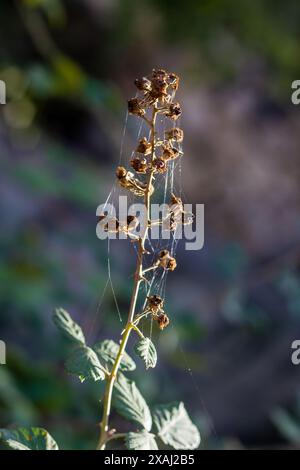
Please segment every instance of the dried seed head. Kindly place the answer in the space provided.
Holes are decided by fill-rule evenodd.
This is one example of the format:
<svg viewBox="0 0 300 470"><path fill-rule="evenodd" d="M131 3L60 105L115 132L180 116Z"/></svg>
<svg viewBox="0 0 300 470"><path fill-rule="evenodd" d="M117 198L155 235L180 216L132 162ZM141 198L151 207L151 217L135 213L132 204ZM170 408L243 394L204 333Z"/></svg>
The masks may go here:
<svg viewBox="0 0 300 470"><path fill-rule="evenodd" d="M135 84L138 89L145 92L150 91L151 91L152 85L151 87L151 82L148 78L144 77L143 77L135 80Z"/></svg>
<svg viewBox="0 0 300 470"><path fill-rule="evenodd" d="M120 179L125 178L127 174L127 170L123 167L121 167L119 166L116 171L116 175L118 179Z"/></svg>
<svg viewBox="0 0 300 470"><path fill-rule="evenodd" d="M149 155L151 153L152 149L152 144L149 142L148 141L146 137L143 137L139 142L139 144L136 150L136 152L141 153L145 155Z"/></svg>
<svg viewBox="0 0 300 470"><path fill-rule="evenodd" d="M128 171L123 167L118 167L116 173L119 183L123 188L127 189L137 196L141 196L140 197L144 196L146 192L147 184L143 182L136 178L132 172ZM154 192L154 188L152 184L149 189L150 196Z"/></svg>
<svg viewBox="0 0 300 470"><path fill-rule="evenodd" d="M169 271L173 271L176 269L177 265L176 259L170 255L169 251L167 250L162 250L159 255L158 265Z"/></svg>
<svg viewBox="0 0 300 470"><path fill-rule="evenodd" d="M166 160L165 160L162 158L156 158L153 163L152 166L155 170L155 172L160 173L164 173L167 171L167 167Z"/></svg>
<svg viewBox="0 0 300 470"><path fill-rule="evenodd" d="M148 301L148 306L152 313L156 313L162 310L164 302L164 301L160 296L156 295L151 295L153 296L147 297Z"/></svg>
<svg viewBox="0 0 300 470"><path fill-rule="evenodd" d="M166 160L172 160L176 159L179 155L179 150L173 147L168 143L162 146L163 150L162 158Z"/></svg>
<svg viewBox="0 0 300 470"><path fill-rule="evenodd" d="M139 100L137 98L133 98L129 100L128 101L128 111L131 115L132 114L140 116L144 116L145 112L146 112L144 108L141 104Z"/></svg>
<svg viewBox="0 0 300 470"><path fill-rule="evenodd" d="M167 265L165 269L170 271L174 271L175 270L177 266L177 262L175 258L170 258L167 263Z"/></svg>
<svg viewBox="0 0 300 470"><path fill-rule="evenodd" d="M138 173L146 174L148 167L148 163L146 159L147 158L142 158L136 157L132 159L130 163L132 168Z"/></svg>
<svg viewBox="0 0 300 470"><path fill-rule="evenodd" d="M169 325L170 321L168 317L165 313L163 313L161 314L155 318L154 318L157 322L159 326L160 330L164 330L164 328L165 328Z"/></svg>
<svg viewBox="0 0 300 470"><path fill-rule="evenodd" d="M150 93L151 97L155 99L164 100L164 99L168 94L168 84L165 79L159 78L154 78L152 81L152 89Z"/></svg>
<svg viewBox="0 0 300 470"><path fill-rule="evenodd" d="M153 69L152 72L152 80L160 79L161 80L166 80L168 75L166 71L163 69Z"/></svg>
<svg viewBox="0 0 300 470"><path fill-rule="evenodd" d="M182 142L183 140L184 134L182 129L178 128L173 128L173 129L166 131L165 134L166 139L171 140L173 140L177 142Z"/></svg>
<svg viewBox="0 0 300 470"><path fill-rule="evenodd" d="M179 103L173 103L171 104L170 104L167 113L166 111L166 116L173 120L177 120L180 116L182 113L182 111Z"/></svg>

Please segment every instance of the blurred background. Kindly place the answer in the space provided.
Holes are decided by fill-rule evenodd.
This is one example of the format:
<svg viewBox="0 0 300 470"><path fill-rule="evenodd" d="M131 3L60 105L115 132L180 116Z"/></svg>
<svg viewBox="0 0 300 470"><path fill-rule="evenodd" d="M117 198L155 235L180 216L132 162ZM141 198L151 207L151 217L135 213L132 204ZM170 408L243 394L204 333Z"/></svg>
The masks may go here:
<svg viewBox="0 0 300 470"><path fill-rule="evenodd" d="M135 94L133 79L148 74L155 67L163 67L182 76L178 99L182 104L185 136L182 179L186 202L205 204L205 247L200 251L184 251L184 243L178 244L178 269L169 276L166 297L173 326L161 333L153 332L160 359L158 367L145 375L142 364L133 375L150 404L182 399L202 434L202 448L296 448L300 440L300 369L291 364L291 342L300 338L300 108L291 104L291 82L300 78L300 1L235 0L171 0L2 0L0 10L0 78L7 84L7 104L0 107L0 199L1 221L0 244L0 338L7 343L7 366L0 366L0 428L12 425L37 425L47 428L63 448L94 449L100 412L98 384L82 384L65 374L63 365L69 347L51 323L52 309L63 305L88 332L89 340L117 338L120 325L110 284L107 289L107 244L96 239L96 207L105 200L114 182L126 115L126 100ZM125 318L130 297L135 260L134 252L126 241L111 254L112 279L121 312ZM131 117L126 128L125 151L135 147L136 129Z"/></svg>

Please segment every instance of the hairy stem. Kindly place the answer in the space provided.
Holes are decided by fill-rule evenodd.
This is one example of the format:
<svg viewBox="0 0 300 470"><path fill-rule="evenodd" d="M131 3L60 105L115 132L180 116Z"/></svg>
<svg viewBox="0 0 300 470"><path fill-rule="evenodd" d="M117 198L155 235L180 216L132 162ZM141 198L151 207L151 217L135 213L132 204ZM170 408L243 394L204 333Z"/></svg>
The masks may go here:
<svg viewBox="0 0 300 470"><path fill-rule="evenodd" d="M111 372L107 380L103 402L103 414L100 427L101 431L97 447L97 450L105 450L106 444L110 439L108 434L109 426L109 420L111 409L112 394L114 385L121 361L124 354L131 331L137 329L137 323L133 324L140 285L143 280L143 261L145 253L145 243L147 239L149 229L151 226L151 209L150 205L151 199L151 189L153 178L153 170L151 170L148 176L144 199L144 203L146 207L147 217L144 231L138 241L138 253L136 269L134 279L134 283L130 305L126 327L123 333L118 353ZM150 139L152 146L151 155L151 159L153 162L155 155L155 123L158 110L154 105L151 120L146 120L150 127Z"/></svg>

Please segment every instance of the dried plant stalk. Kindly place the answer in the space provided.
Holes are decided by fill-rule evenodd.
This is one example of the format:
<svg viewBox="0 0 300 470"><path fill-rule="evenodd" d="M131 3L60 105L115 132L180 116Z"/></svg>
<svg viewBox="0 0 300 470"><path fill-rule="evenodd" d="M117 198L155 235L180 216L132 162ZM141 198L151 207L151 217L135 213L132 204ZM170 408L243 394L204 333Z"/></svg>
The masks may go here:
<svg viewBox="0 0 300 470"><path fill-rule="evenodd" d="M143 154L143 171L147 176L146 185L142 183L123 167L117 167L117 177L120 185L139 196L143 196L146 209L148 223L145 224L145 228L138 240L138 253L132 294L126 327L123 333L118 354L111 372L107 381L103 403L103 415L100 427L101 431L97 449L104 450L110 437L109 428L109 419L111 410L112 392L122 357L125 351L129 337L132 331L136 329L139 322L147 313L152 313L152 318L157 321L161 330L169 324L169 318L162 309L163 303L156 308L148 302L148 309L136 316L136 308L140 286L144 279L144 275L148 270L144 269L144 258L147 254L145 244L151 224L151 197L154 191L154 174L158 172L160 168L165 170L169 161L180 156L180 152L172 146L172 142L181 142L183 138L183 131L177 127L166 132L164 141L156 140L156 121L158 114L163 114L174 121L181 115L181 108L179 104L173 102L175 93L178 87L179 79L175 74L168 73L164 70L153 70L151 77L138 79L134 82L143 95L141 98L134 98L128 101L128 112L145 120L150 129L149 143L146 138L141 139L137 147L137 152ZM153 269L159 266L168 267L167 269L174 270L176 266L176 260L162 252L161 259ZM160 156L156 155L159 149L163 150ZM132 165L135 170L140 173L139 168ZM148 112L150 116L146 117Z"/></svg>

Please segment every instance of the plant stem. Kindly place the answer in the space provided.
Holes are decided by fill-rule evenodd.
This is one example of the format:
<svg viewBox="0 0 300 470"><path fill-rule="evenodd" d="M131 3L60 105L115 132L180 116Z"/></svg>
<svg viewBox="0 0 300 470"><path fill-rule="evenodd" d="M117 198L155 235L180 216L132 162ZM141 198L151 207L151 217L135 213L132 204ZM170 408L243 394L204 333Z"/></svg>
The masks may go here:
<svg viewBox="0 0 300 470"><path fill-rule="evenodd" d="M111 372L107 380L103 402L103 415L100 427L101 431L97 447L97 450L105 450L106 444L109 440L108 432L109 426L109 421L113 389L120 364L126 348L131 331L136 329L137 324L133 325L133 324L140 285L143 280L143 259L145 252L145 243L148 236L148 232L151 225L151 209L150 205L151 199L151 189L153 178L153 170L151 170L148 177L147 184L145 192L144 201L147 213L147 219L144 232L138 241L139 246L138 251L137 264L134 279L134 283L130 305L126 327L123 334L118 353ZM150 127L150 139L152 147L151 154L151 161L153 162L155 155L155 123L158 110L154 104L151 121L145 119Z"/></svg>

